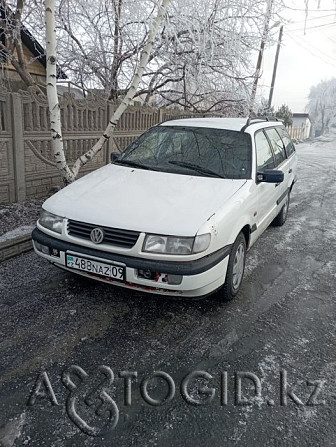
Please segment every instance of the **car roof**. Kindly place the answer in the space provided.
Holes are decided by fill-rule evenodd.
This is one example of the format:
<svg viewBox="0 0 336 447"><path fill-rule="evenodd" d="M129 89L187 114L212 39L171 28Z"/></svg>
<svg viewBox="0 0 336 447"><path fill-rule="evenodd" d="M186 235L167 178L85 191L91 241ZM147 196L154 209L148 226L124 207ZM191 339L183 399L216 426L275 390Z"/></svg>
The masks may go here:
<svg viewBox="0 0 336 447"><path fill-rule="evenodd" d="M201 118L188 118L172 120L166 121L160 124L160 126L183 126L212 128L239 131L243 130L248 133L252 133L257 130L262 129L266 127L283 126L283 123L280 121L268 121L265 119L261 119L257 118L250 121L248 125L248 118L232 118L205 117Z"/></svg>

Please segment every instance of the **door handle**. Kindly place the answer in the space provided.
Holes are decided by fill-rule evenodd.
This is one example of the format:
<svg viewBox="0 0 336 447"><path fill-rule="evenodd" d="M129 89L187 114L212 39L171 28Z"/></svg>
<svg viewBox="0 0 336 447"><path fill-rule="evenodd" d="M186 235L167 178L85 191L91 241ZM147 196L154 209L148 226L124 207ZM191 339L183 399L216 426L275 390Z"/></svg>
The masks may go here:
<svg viewBox="0 0 336 447"><path fill-rule="evenodd" d="M292 173L292 168L290 168L288 172L289 174Z"/></svg>

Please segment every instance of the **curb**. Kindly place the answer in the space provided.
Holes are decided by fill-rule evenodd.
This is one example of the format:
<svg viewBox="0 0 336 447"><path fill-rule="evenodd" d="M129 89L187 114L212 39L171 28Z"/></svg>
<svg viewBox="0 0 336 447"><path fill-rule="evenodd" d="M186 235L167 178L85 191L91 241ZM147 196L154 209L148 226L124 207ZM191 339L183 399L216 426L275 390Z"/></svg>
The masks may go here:
<svg viewBox="0 0 336 447"><path fill-rule="evenodd" d="M21 235L10 239L0 243L0 262L6 260L23 253L32 250L33 246L32 245L31 233Z"/></svg>

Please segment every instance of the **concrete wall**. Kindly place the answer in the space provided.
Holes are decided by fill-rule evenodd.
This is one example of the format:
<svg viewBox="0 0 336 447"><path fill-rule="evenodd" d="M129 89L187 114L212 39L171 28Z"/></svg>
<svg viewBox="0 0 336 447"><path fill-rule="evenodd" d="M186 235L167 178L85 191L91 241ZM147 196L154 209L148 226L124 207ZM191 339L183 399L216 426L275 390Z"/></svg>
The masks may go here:
<svg viewBox="0 0 336 447"><path fill-rule="evenodd" d="M17 93L0 92L0 203L6 203L16 201L20 202L33 198L42 198L49 194L52 188L59 186L62 182L51 153L48 114L48 109L46 99L30 90ZM67 159L70 163L87 150L98 140L106 126L116 106L102 99L76 99L72 96L66 96L60 101L63 132ZM85 166L80 172L80 177L104 165L109 162L110 153L121 151L138 136L150 127L166 119L181 116L181 112L176 110L146 108L139 106L135 106L128 109L121 118L113 137L98 155Z"/></svg>

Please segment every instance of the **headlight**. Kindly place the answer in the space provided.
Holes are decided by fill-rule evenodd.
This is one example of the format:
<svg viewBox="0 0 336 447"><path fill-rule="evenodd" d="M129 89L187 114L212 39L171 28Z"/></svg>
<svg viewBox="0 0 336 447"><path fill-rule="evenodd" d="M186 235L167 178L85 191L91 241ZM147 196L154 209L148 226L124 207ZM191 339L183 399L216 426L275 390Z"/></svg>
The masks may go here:
<svg viewBox="0 0 336 447"><path fill-rule="evenodd" d="M62 230L63 218L59 216L50 213L44 210L43 210L39 219L39 223L44 227L52 231L56 232L60 234L62 233Z"/></svg>
<svg viewBox="0 0 336 447"><path fill-rule="evenodd" d="M209 247L211 237L210 233L194 237L180 237L172 236L150 235L146 235L143 247L143 251L147 252L158 253L172 254L183 255L197 253L204 251Z"/></svg>

